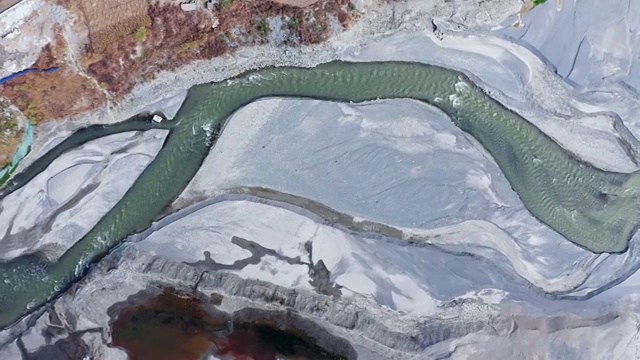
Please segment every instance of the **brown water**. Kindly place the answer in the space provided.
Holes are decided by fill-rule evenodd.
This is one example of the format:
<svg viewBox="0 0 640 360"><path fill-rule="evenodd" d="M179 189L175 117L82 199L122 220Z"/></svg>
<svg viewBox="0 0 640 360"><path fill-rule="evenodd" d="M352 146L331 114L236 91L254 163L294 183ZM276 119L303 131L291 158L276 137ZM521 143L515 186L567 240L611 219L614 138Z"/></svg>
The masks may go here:
<svg viewBox="0 0 640 360"><path fill-rule="evenodd" d="M124 310L112 325L112 333L113 345L124 348L132 360L154 359L158 360L171 359L198 359L212 348L211 336L215 331L226 330L226 321L214 318L207 313L197 299L190 297L182 296L169 292L165 292L146 303Z"/></svg>
<svg viewBox="0 0 640 360"><path fill-rule="evenodd" d="M277 329L269 325L243 322L234 323L231 331L225 316L213 316L205 309L201 301L193 297L178 294L169 290L142 304L123 310L112 324L112 332L113 346L124 348L132 360L197 360L205 358L207 354L212 354L222 359L237 360L318 359L342 359L343 357L330 354L297 334Z"/></svg>

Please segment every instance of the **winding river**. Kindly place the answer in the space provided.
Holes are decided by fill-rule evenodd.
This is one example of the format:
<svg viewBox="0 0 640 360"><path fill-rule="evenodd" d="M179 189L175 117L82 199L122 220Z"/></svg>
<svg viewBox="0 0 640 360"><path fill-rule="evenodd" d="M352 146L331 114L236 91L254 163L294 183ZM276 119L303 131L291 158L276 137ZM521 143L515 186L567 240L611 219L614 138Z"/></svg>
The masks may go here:
<svg viewBox="0 0 640 360"><path fill-rule="evenodd" d="M304 97L346 102L361 102L384 98L412 98L437 107L447 114L457 126L474 137L487 149L531 213L572 242L595 253L624 251L639 222L640 175L605 172L572 157L557 144L525 119L501 105L459 72L437 66L403 62L357 63L333 62L309 69L284 67L262 69L225 82L194 86L169 127L170 132L161 151L120 201L100 221L90 232L53 264L43 261L36 255L25 256L0 264L0 326L7 326L34 307L42 304L83 274L91 262L97 260L127 236L150 226L180 194L198 170L231 114L246 104L264 97ZM13 191L29 179L29 174L17 178L3 194ZM48 160L42 160L38 166L45 167Z"/></svg>

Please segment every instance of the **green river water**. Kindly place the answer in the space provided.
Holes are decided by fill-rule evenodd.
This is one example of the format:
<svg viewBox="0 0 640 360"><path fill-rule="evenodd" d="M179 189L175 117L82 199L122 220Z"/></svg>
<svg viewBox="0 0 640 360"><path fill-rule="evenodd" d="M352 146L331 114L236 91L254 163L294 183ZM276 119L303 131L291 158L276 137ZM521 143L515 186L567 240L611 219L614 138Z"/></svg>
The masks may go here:
<svg viewBox="0 0 640 360"><path fill-rule="evenodd" d="M597 253L624 251L638 223L640 178L637 174L628 174L604 172L573 158L558 145L523 118L499 104L459 72L436 66L404 62L360 63L333 62L309 69L285 67L263 69L225 82L194 86L176 116L171 131L158 155L116 206L112 208L90 232L53 264L44 263L35 256L22 257L0 264L0 325L7 326L34 307L42 304L84 273L90 262L97 260L128 235L146 229L177 198L198 170L229 116L239 108L257 99L268 96L305 97L347 102L358 102L386 98L410 98L426 102L443 110L456 125L479 141L493 157L525 205L535 216L574 243Z"/></svg>

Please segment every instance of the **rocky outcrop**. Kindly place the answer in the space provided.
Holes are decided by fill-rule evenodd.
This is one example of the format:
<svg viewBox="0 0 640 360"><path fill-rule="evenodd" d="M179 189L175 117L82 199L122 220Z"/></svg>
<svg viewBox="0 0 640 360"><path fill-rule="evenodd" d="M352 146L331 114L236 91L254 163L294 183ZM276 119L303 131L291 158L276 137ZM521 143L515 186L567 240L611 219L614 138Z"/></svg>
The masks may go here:
<svg viewBox="0 0 640 360"><path fill-rule="evenodd" d="M248 305L254 303L264 306L291 309L301 315L348 331L352 331L391 348L410 352L421 351L436 343L478 331L487 331L494 334L497 328L504 328L501 320L493 315L488 307L471 301L460 303L457 309L452 309L451 313L457 312L461 309L470 309L469 317L463 312L449 320L405 317L397 312L381 308L367 300L354 298L345 298L339 299L305 290L280 287L263 281L247 279L243 279L236 275L218 271L201 273L186 264L176 263L144 253L132 246L127 246L122 252L121 264L131 264L136 271L154 277L154 281L162 281L173 284L191 285L197 292L225 294L222 304L234 309L236 302Z"/></svg>
<svg viewBox="0 0 640 360"><path fill-rule="evenodd" d="M269 305L291 309L301 314L359 334L391 348L411 352L421 351L436 343L463 336L469 333L484 330L494 333L490 325L499 325L500 320L489 315L485 317L478 317L474 320L459 317L449 320L434 318L394 320L401 315L396 312L382 309L370 303L345 299L336 300L327 296L299 289L285 288L256 280L241 279L237 275L220 272L204 274L198 285L198 290L205 292L214 291L227 293L227 297L237 297Z"/></svg>

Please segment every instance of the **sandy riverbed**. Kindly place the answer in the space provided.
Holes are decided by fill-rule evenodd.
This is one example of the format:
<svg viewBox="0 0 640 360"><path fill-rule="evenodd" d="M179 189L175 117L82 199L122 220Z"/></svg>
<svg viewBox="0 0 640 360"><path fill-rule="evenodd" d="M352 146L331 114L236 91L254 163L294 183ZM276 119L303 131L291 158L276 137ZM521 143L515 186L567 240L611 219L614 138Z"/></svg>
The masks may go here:
<svg viewBox="0 0 640 360"><path fill-rule="evenodd" d="M490 158L440 113L416 102L400 100L353 105L298 100L268 99L251 104L234 115L210 157L174 206L176 210L203 199L221 197L197 213L177 212L104 260L75 292L66 293L56 305L81 319L70 332L107 325L105 309L155 280L190 284L205 273L178 262L210 259L227 265L252 255L230 240L237 235L277 252L278 256L263 256L261 262L234 271L234 279L203 284L201 289L221 291L231 297L224 307L274 306L266 300L233 292L260 278L263 291L272 292L275 285L300 294L299 302L328 303L339 310L359 306L382 320L356 324L356 332L341 324L342 316L324 314L318 322L353 340L363 358L402 358L449 354L453 358L522 357L570 358L637 357L634 342L639 282L636 272L636 238L629 253L618 255L594 255L572 245L535 220L522 205ZM633 116L639 107L634 81L636 47L628 30L634 26L636 8L603 11L594 1L568 2L559 12L552 6L540 6L525 18L525 29L509 29L518 1L497 1L480 7L462 2L416 1L383 5L363 1L357 5L366 12L353 28L320 45L295 49L268 45L243 49L231 56L192 64L174 73L161 73L155 81L138 85L127 99L63 123L41 127L33 158L77 127L90 123L119 121L144 109L166 108L170 113L192 84L221 80L253 68L272 65L310 66L332 60L409 60L438 64L464 71L502 103L523 115L577 156L603 169L625 172L637 171L640 121ZM225 195L225 191L242 186L265 186L317 201L355 218L389 225L401 233L382 239L379 232L358 234L310 214L306 208L245 194ZM344 286L344 299L314 298L307 267L281 260L306 256L302 239L311 239L335 283ZM574 35L556 36L571 14L596 25L618 24L602 35L573 22ZM433 336L436 342L419 351L416 339L388 336L380 329L394 329L400 333ZM45 316L22 336L33 351L45 341L35 329L47 327ZM117 359L123 352L102 346L99 338L87 338L95 350ZM7 340L6 354L16 351L17 343ZM606 45L617 36L623 36L622 46ZM112 289L112 298L97 295L102 288ZM565 48L576 60L573 65L564 60L572 57L556 49ZM596 337L601 347L586 346ZM0 339L15 339L5 331ZM422 323L438 324L426 330ZM190 241L175 242L180 235Z"/></svg>

